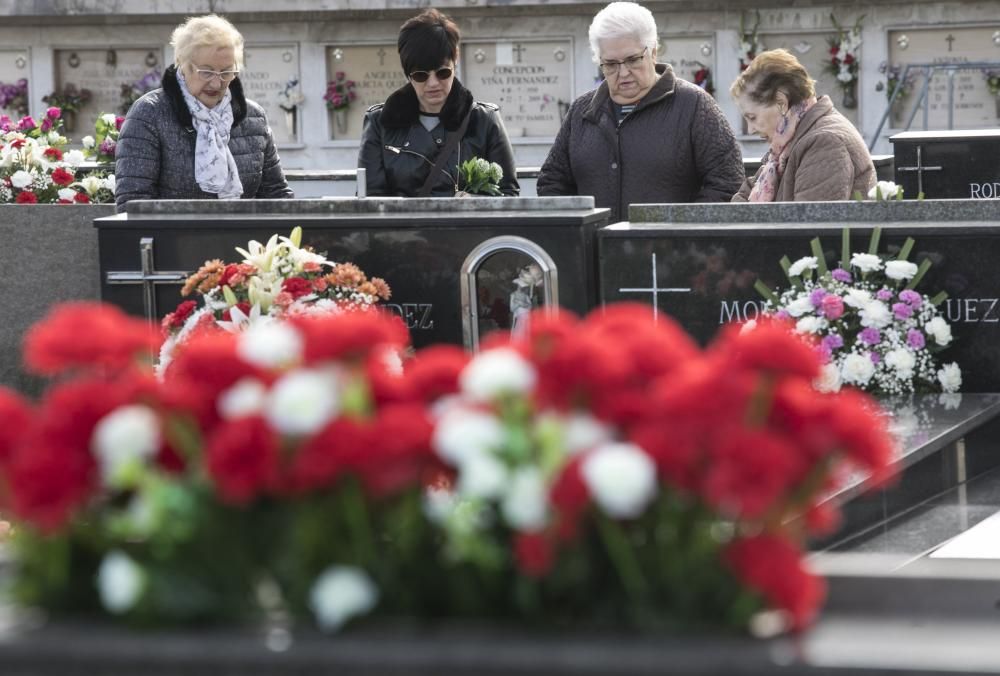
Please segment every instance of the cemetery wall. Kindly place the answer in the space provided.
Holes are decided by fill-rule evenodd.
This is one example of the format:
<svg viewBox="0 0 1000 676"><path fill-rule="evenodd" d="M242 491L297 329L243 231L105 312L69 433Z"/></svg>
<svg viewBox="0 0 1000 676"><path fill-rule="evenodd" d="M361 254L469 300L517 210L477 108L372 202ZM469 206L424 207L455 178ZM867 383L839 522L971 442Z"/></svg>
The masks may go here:
<svg viewBox="0 0 1000 676"><path fill-rule="evenodd" d="M364 110L403 82L394 44L399 24L427 4L416 0L342 0L308 3L280 0L158 2L82 0L68 4L0 0L0 14L8 17L0 28L0 82L27 77L32 111L41 110L43 95L69 84L90 89L95 95L78 116L77 139L91 129L95 116L121 104L121 87L173 61L167 41L172 28L186 15L215 11L228 13L247 38L247 64L243 78L250 96L266 106L285 167L308 169L345 169L354 167ZM987 62L1000 64L1000 2L883 2L878 4L797 2L701 2L696 7L678 0L648 1L662 35L661 60L671 61L682 76L692 80L703 67L710 72L719 104L738 133L743 125L726 89L739 72L739 31L741 15L752 26L759 7L758 35L765 47L784 46L795 52L868 140L874 136L887 105L885 64ZM604 3L573 3L566 0L508 0L499 5L483 0L448 0L433 3L456 17L465 35L458 73L478 98L500 103L520 167L542 163L569 102L594 86L597 72L591 60L586 35L591 17ZM958 70L953 79L953 124L957 129L997 126L1000 100L980 71ZM831 12L842 26L852 27L859 18L863 38L855 108L844 107L845 95L832 75L820 70L830 51L827 41L834 33ZM922 80L909 82L908 96L893 107L874 152L891 153L886 137L910 117ZM942 73L930 82L928 120L931 129L947 128L949 81ZM321 96L339 71L355 84L355 101L343 111L328 111ZM306 100L289 116L279 106L279 94L294 77L299 79ZM745 157L760 157L764 145L752 137L740 135Z"/></svg>

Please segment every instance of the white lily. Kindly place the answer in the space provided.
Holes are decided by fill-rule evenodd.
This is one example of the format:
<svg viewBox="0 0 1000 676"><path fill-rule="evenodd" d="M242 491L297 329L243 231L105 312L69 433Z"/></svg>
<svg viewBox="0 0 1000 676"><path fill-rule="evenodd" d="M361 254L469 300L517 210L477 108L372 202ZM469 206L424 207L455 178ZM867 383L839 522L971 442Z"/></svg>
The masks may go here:
<svg viewBox="0 0 1000 676"><path fill-rule="evenodd" d="M253 240L248 243L249 251L240 247L235 248L237 252L244 256L244 262L253 265L261 271L268 272L271 270L272 263L279 250L285 246L285 243L279 244L279 237L276 233L268 241L266 246L255 240Z"/></svg>
<svg viewBox="0 0 1000 676"><path fill-rule="evenodd" d="M255 304L251 307L250 314L246 314L235 305L229 307L230 317L230 321L217 320L216 324L222 329L231 333L239 333L245 331L252 326L259 322L261 317L261 309L259 305Z"/></svg>

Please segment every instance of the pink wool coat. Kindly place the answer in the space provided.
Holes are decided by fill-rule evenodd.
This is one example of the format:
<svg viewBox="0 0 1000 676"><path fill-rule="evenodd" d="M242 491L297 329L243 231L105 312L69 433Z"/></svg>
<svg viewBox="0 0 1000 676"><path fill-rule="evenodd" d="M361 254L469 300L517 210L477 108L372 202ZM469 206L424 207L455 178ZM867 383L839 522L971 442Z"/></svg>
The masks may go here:
<svg viewBox="0 0 1000 676"><path fill-rule="evenodd" d="M789 145L789 156L784 172L779 178L774 201L835 201L851 199L858 190L865 196L876 183L875 169L866 145L853 124L835 109L828 96L822 96L800 121ZM754 177L746 179L739 191L732 198L732 202L746 202L759 174L759 170ZM765 164L770 150L763 158Z"/></svg>

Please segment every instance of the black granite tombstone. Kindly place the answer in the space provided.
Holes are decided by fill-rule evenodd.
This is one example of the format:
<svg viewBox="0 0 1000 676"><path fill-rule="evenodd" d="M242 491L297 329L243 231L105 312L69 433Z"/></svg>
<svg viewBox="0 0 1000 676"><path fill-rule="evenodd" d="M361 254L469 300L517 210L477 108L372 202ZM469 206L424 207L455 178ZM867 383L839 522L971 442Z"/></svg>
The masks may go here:
<svg viewBox="0 0 1000 676"><path fill-rule="evenodd" d="M598 232L600 296L603 303L627 300L651 302L658 311L672 315L701 342L708 342L723 323L753 319L760 313L764 300L753 287L758 278L772 289L789 285L778 262L785 255L792 261L811 254L810 240L819 236L829 263L839 261L843 226L852 225L852 252L866 251L873 224L883 225L880 251L898 250L909 236L917 242L909 260L932 260L932 266L917 289L932 295L944 290L949 296L940 309L952 326L954 341L941 357L959 363L963 371L963 392L990 392L1000 390L1000 282L994 262L1000 255L1000 228L996 224L1000 203L977 203L965 201L963 205L938 202L865 203L813 203L774 205L718 205L706 212L691 205L632 207L632 222L612 225ZM892 222L911 220L917 212L925 214L928 222ZM688 216L695 221L705 217L714 214L714 222L684 223ZM746 221L755 217L769 225Z"/></svg>
<svg viewBox="0 0 1000 676"><path fill-rule="evenodd" d="M904 197L915 200L921 193L928 199L960 198L965 199L1000 199L1000 129L963 131L924 131L899 133L891 137L895 157L895 182L904 187Z"/></svg>
<svg viewBox="0 0 1000 676"><path fill-rule="evenodd" d="M463 313L467 311L478 319L467 321L466 334L474 327L471 343L490 328L510 328L513 319L511 307L519 271L534 262L553 280L558 304L583 314L597 303L594 240L594 229L607 224L608 210L593 209L592 197L560 198L421 199L415 200L385 199L347 200L142 202L130 203L126 213L98 220L102 298L136 314L160 317L180 303L179 284L208 258L236 262L240 258L233 248L254 239L263 242L274 233L287 235L297 224L304 228L303 242L337 262L354 262L368 275L385 278L394 292L387 308L404 317L416 347L441 342L463 344ZM463 282L470 282L471 292L462 295Z"/></svg>

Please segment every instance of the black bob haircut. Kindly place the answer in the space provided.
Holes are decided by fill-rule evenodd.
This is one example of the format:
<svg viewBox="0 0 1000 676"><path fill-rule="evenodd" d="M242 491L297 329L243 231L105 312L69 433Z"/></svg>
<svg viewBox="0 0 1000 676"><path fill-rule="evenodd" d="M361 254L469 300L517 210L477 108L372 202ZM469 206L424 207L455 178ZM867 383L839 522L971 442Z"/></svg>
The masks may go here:
<svg viewBox="0 0 1000 676"><path fill-rule="evenodd" d="M429 8L418 15L407 20L400 28L397 43L402 69L407 76L414 71L433 71L451 60L457 60L460 35L457 25L447 16L435 9Z"/></svg>

